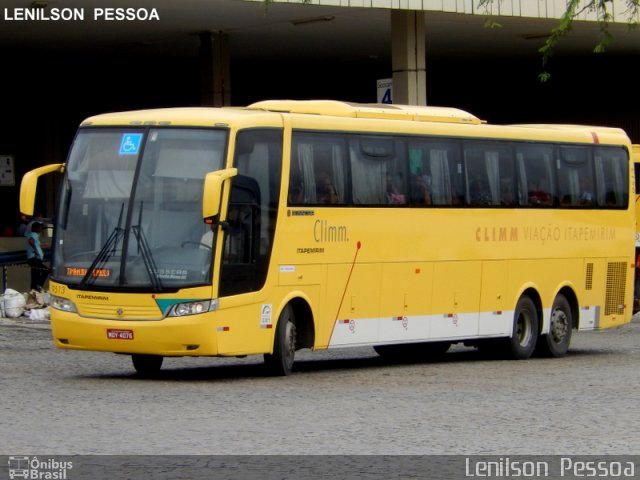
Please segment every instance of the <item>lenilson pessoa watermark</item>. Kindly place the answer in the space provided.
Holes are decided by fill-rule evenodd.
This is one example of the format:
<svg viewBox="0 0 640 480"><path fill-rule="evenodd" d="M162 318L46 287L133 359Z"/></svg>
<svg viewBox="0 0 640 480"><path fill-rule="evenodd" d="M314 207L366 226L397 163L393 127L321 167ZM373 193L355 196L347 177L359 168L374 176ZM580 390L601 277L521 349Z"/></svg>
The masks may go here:
<svg viewBox="0 0 640 480"><path fill-rule="evenodd" d="M538 459L534 460L527 460L520 458L500 457L494 460L465 457L465 477L472 478L555 478L623 478L635 478L636 465L634 461L627 460L599 458L588 459L567 457L559 457L551 461Z"/></svg>
<svg viewBox="0 0 640 480"><path fill-rule="evenodd" d="M104 7L100 8L68 7L61 8L57 7L48 8L28 7L2 8L2 20L16 22L70 22L93 21L160 21L160 15L157 8L131 7Z"/></svg>
<svg viewBox="0 0 640 480"><path fill-rule="evenodd" d="M73 461L64 461L53 458L43 458L24 456L9 456L8 463L9 478L12 480L17 478L21 478L31 480L70 480L69 473L73 468Z"/></svg>

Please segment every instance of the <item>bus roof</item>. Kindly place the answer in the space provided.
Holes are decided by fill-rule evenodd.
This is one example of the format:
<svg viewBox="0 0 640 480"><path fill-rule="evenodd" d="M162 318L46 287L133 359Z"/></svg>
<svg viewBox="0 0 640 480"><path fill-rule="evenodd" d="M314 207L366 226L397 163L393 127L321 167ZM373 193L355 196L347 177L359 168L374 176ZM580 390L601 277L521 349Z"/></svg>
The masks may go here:
<svg viewBox="0 0 640 480"><path fill-rule="evenodd" d="M251 104L246 108L252 110L262 110L280 112L310 114L343 117L381 119L413 120L414 121L477 124L483 123L480 119L469 113L460 109L445 107L402 105L392 104L360 104L329 100L307 100L303 101L283 100L268 100Z"/></svg>
<svg viewBox="0 0 640 480"><path fill-rule="evenodd" d="M317 125L321 117L335 117L334 127L351 119L372 120L397 120L396 128L390 124L385 127L394 132L412 132L423 131L427 124L433 124L433 134L451 134L446 125L459 125L461 130L454 134L491 138L506 138L546 141L560 140L581 143L601 143L621 145L630 143L625 131L618 128L581 125L555 124L534 124L500 125L490 124L463 110L446 107L379 104L361 104L330 100L265 100L243 107L224 107L220 108L202 107L165 108L109 113L89 117L81 123L81 127L96 126L169 126L236 127L257 126L271 127L282 126L282 115L289 114L299 116L299 120L306 116L305 125ZM373 123L366 128L375 129ZM634 150L636 156L640 154Z"/></svg>
<svg viewBox="0 0 640 480"><path fill-rule="evenodd" d="M231 107L216 108L210 107L178 107L174 108L164 108L106 113L93 116L86 119L81 123L81 127L94 126L201 126L207 127L220 126L228 126L229 123L239 121L244 118L251 117L251 122L257 122L257 112L248 110L243 108ZM262 112L263 121L268 123L270 118L272 123L282 121L272 113Z"/></svg>

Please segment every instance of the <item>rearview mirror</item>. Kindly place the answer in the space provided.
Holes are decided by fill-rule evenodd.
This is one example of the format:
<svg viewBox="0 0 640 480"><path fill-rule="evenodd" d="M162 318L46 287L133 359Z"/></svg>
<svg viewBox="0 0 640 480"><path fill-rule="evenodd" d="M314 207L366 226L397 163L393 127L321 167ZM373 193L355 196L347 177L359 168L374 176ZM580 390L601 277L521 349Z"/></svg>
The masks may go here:
<svg viewBox="0 0 640 480"><path fill-rule="evenodd" d="M60 163L61 164L52 164L34 169L25 174L22 179L20 191L20 210L22 214L33 217L37 185L39 177L53 172L58 172L62 173L64 170L64 164Z"/></svg>
<svg viewBox="0 0 640 480"><path fill-rule="evenodd" d="M202 214L204 219L213 217L219 214L221 204L223 187L225 181L237 175L237 168L229 168L226 169L208 173L205 178L203 193L202 210Z"/></svg>

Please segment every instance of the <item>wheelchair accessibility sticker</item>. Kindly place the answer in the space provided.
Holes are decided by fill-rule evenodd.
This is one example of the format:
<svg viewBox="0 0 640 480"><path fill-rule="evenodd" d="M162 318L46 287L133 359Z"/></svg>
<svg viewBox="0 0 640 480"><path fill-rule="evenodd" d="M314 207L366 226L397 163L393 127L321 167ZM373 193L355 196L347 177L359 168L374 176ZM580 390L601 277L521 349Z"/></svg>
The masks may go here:
<svg viewBox="0 0 640 480"><path fill-rule="evenodd" d="M134 155L138 154L141 144L143 134L139 133L125 133L122 137L119 152L120 155Z"/></svg>

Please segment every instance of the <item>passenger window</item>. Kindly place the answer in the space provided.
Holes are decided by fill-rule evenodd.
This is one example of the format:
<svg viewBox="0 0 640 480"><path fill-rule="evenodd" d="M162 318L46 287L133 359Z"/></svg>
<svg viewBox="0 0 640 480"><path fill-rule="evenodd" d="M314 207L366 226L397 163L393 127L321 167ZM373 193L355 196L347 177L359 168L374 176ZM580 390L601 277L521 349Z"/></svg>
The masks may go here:
<svg viewBox="0 0 640 480"><path fill-rule="evenodd" d="M294 132L294 139L292 149L292 158L289 185L288 204L292 206L309 205L339 205L347 203L349 193L346 188L348 172L346 168L346 157L343 137L335 134L301 133Z"/></svg>
<svg viewBox="0 0 640 480"><path fill-rule="evenodd" d="M514 204L513 177L513 155L510 147L489 143L470 143L465 143L464 154L465 158L466 204L470 206L510 206Z"/></svg>
<svg viewBox="0 0 640 480"><path fill-rule="evenodd" d="M627 171L628 159L626 153L623 149L607 149L601 148L596 150L595 154L594 163L597 181L597 187L596 192L598 206L606 208L617 208L626 207L628 202L628 175Z"/></svg>
<svg viewBox="0 0 640 480"><path fill-rule="evenodd" d="M349 154L353 180L352 185L354 204L374 206L395 205L404 205L408 203L406 171L406 149L403 141L395 138L383 136L366 136L362 135L349 138Z"/></svg>
<svg viewBox="0 0 640 480"><path fill-rule="evenodd" d="M428 141L415 141L409 142L409 171L411 177L410 186L410 197L412 205L419 205L450 206L461 205L463 197L462 164L458 144L453 142L440 142Z"/></svg>
<svg viewBox="0 0 640 480"><path fill-rule="evenodd" d="M549 207L553 205L556 195L555 195L553 171L553 147L550 145L516 145L516 174L518 189L518 204L527 207Z"/></svg>
<svg viewBox="0 0 640 480"><path fill-rule="evenodd" d="M591 207L595 205L596 198L595 194L592 163L588 149L581 147L562 147L560 150L560 158L558 164L558 184L560 204L561 207Z"/></svg>

